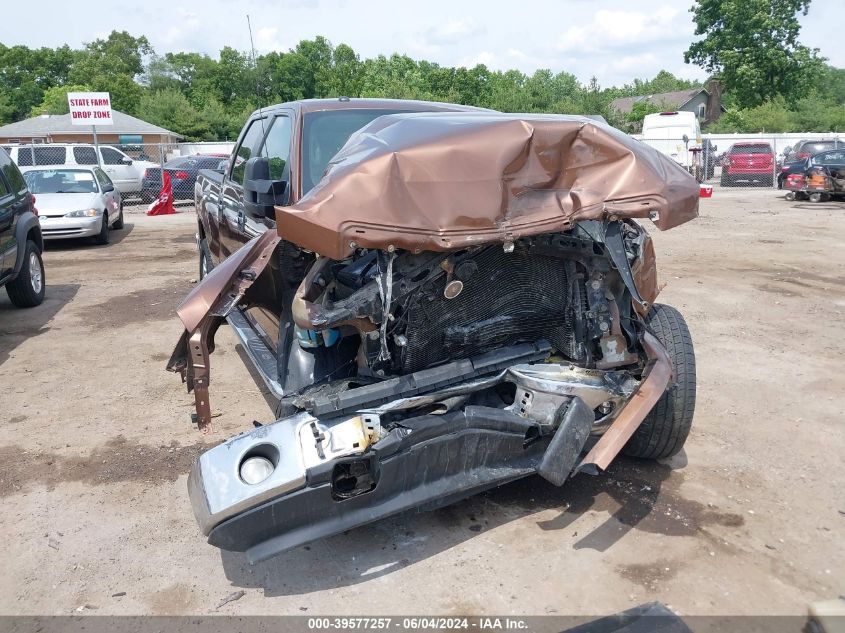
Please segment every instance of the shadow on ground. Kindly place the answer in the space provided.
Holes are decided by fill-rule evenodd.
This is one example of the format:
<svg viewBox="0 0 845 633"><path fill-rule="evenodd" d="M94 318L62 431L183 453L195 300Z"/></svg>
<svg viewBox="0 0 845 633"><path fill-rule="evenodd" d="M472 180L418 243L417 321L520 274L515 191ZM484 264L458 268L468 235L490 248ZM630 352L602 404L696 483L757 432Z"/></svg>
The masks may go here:
<svg viewBox="0 0 845 633"><path fill-rule="evenodd" d="M45 251L61 251L74 250L82 248L103 249L118 244L126 238L134 230L134 225L127 221L124 225L124 229L111 229L109 245L100 245L96 244L93 237L76 238L57 240L49 240L45 241Z"/></svg>
<svg viewBox="0 0 845 633"><path fill-rule="evenodd" d="M60 310L73 300L80 286L79 284L50 284L49 279L49 270L47 270L45 299L41 305L31 308L16 308L9 299L5 291L0 292L0 366L8 359L12 351L28 338L39 335L50 330L48 324Z"/></svg>
<svg viewBox="0 0 845 633"><path fill-rule="evenodd" d="M692 536L709 523L737 527L743 524L742 518L682 497L679 491L683 473L685 458L679 454L668 464L620 458L602 475L596 477L580 474L559 489L537 476L528 477L438 510L422 513L409 512L283 553L269 560L250 567L242 553L220 552L227 579L238 587L263 588L267 597L302 594L365 582L426 559L500 526L542 512L543 516L535 522L538 538L543 531L559 533L560 548L608 550L633 529L675 536ZM588 528L596 521L584 515L589 512L600 512L605 518L598 527ZM532 529L530 522L524 522L527 531ZM547 511L558 512L551 519Z"/></svg>

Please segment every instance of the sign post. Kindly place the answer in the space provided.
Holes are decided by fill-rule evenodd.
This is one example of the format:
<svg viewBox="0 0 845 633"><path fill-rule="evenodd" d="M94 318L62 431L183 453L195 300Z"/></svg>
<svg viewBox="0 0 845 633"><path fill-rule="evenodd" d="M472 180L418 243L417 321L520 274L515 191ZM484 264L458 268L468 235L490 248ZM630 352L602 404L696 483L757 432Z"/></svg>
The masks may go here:
<svg viewBox="0 0 845 633"><path fill-rule="evenodd" d="M113 125L110 96L109 92L69 92L67 95L71 118L71 124L76 125L91 125L92 129L94 147L98 166L101 166L101 162L96 127L98 125Z"/></svg>

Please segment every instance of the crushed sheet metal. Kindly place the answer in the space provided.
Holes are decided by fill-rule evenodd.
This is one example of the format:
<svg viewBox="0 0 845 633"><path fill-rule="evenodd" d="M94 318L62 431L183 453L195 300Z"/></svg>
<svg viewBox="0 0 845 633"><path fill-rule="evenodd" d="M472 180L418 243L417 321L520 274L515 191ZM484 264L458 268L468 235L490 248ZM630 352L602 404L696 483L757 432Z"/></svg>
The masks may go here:
<svg viewBox="0 0 845 633"><path fill-rule="evenodd" d="M322 180L295 205L275 208L278 234L304 248L336 260L345 259L358 247L420 251L449 251L492 242L509 243L520 237L565 230L578 220L596 219L649 218L663 231L698 217L698 182L671 159L614 128L582 117L555 115L521 115L490 113L410 113L381 116L352 136L332 160Z"/></svg>
<svg viewBox="0 0 845 633"><path fill-rule="evenodd" d="M642 338L643 347L649 359L640 385L615 420L577 467L574 472L582 471L597 475L598 470L605 470L622 449L666 390L673 373L671 362L663 345L651 333L645 332Z"/></svg>
<svg viewBox="0 0 845 633"><path fill-rule="evenodd" d="M230 298L241 296L268 264L279 240L278 236L272 231L267 231L261 235L251 240L216 266L212 270L191 292L176 309L177 313L187 332L192 332L197 328L204 317L215 309L219 309L220 300L229 292Z"/></svg>

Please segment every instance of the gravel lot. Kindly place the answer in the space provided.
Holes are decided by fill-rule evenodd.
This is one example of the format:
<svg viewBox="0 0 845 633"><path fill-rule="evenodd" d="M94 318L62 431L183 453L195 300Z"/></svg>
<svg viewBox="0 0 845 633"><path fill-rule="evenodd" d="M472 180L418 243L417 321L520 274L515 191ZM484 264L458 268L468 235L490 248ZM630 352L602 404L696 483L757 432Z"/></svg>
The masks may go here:
<svg viewBox="0 0 845 633"><path fill-rule="evenodd" d="M193 400L164 365L181 331L173 309L197 277L193 210L183 206L179 215L149 218L128 208L127 225L106 248L82 242L50 245L46 253L47 300L38 308L21 312L0 296L0 458L0 541L0 614L422 614L606 614L659 599L681 614L803 614L808 602L845 594L845 436L843 432L845 272L845 203L788 203L771 190L717 190L696 221L655 237L664 289L661 300L682 309L693 333L699 364L699 398L693 429L684 453L663 464L621 459L602 477L579 476L560 490L535 476L435 512L400 516L298 549L251 568L241 558L206 545L190 513L185 482L190 460L207 446L272 415L239 358L229 328L221 328L213 361L212 407L220 413L208 445L188 422ZM246 595L217 609L224 597L242 588Z"/></svg>

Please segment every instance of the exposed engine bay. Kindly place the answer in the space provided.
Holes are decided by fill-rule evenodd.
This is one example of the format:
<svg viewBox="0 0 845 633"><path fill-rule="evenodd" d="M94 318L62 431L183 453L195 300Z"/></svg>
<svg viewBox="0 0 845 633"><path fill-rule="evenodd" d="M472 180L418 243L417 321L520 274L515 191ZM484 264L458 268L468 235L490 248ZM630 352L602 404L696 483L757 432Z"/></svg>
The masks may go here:
<svg viewBox="0 0 845 633"><path fill-rule="evenodd" d="M390 243L329 249L334 258L287 239L280 214L278 236L266 232L219 264L178 310L186 330L167 367L180 373L195 396L198 428L210 431L209 362L215 331L225 318L232 325L255 369L270 392L276 420L235 437L201 455L188 481L194 512L210 542L224 549L246 551L251 561L411 508L437 507L535 472L557 486L578 472L599 473L622 450L641 457L665 456L681 448L691 420L651 413L659 401L672 396L673 365L695 362L666 333L687 326L666 306L653 306L658 291L652 241L637 219L598 214L552 231L525 231L519 236L452 243L438 249L415 248L410 236L401 248ZM256 309L274 315L274 337L249 314ZM694 381L694 364L680 373Z"/></svg>

